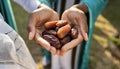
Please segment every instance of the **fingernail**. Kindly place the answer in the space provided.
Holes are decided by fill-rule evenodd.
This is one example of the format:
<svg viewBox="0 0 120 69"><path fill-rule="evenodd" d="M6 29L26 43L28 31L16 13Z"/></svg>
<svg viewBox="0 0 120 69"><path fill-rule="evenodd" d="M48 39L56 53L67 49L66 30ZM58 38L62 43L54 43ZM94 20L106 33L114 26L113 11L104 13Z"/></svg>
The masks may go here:
<svg viewBox="0 0 120 69"><path fill-rule="evenodd" d="M32 40L32 37L33 35L31 31L29 34L29 40Z"/></svg>

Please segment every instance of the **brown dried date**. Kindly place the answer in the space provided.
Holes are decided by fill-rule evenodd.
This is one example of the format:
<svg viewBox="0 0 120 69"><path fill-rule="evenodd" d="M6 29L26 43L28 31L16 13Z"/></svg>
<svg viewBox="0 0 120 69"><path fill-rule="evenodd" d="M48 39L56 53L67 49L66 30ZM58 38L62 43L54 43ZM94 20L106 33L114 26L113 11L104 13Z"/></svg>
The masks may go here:
<svg viewBox="0 0 120 69"><path fill-rule="evenodd" d="M68 24L60 28L57 32L57 36L62 39L63 38L70 32L71 28L72 27Z"/></svg>
<svg viewBox="0 0 120 69"><path fill-rule="evenodd" d="M74 28L71 29L71 37L74 39L78 37L78 29L74 27Z"/></svg>
<svg viewBox="0 0 120 69"><path fill-rule="evenodd" d="M59 39L57 38L53 35L43 35L42 37L46 40L51 44L51 46L55 47L57 49L61 48L61 45Z"/></svg>
<svg viewBox="0 0 120 69"><path fill-rule="evenodd" d="M62 45L64 45L69 42L71 41L71 37L68 35L61 40L60 41Z"/></svg>
<svg viewBox="0 0 120 69"><path fill-rule="evenodd" d="M51 35L55 35L56 37L57 32L54 30L46 30L44 31L43 31L42 35L50 34Z"/></svg>
<svg viewBox="0 0 120 69"><path fill-rule="evenodd" d="M56 25L57 21L50 21L52 22L48 22L44 24L44 27L47 29L55 29L56 27Z"/></svg>
<svg viewBox="0 0 120 69"><path fill-rule="evenodd" d="M57 22L56 25L57 27L61 27L67 24L68 24L68 22L64 20L61 20Z"/></svg>
<svg viewBox="0 0 120 69"><path fill-rule="evenodd" d="M62 20L58 20L60 21L54 21L48 22L44 24L45 29L46 30L42 32L42 37L49 42L51 46L56 47L54 48L59 49L64 45L69 42L73 39L77 38L78 36L78 29L76 28L74 23L67 23L69 22Z"/></svg>

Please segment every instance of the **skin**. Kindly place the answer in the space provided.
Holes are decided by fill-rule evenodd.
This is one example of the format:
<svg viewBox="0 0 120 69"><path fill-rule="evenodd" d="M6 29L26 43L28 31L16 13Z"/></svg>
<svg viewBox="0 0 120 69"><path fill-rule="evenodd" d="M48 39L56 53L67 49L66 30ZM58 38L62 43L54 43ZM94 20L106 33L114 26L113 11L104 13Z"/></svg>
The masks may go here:
<svg viewBox="0 0 120 69"><path fill-rule="evenodd" d="M87 34L88 30L87 23L87 18L85 14L86 12L87 14L87 6L83 4L80 4L74 5L70 8L64 11L62 15L61 19L64 20L68 21L68 23L75 23L78 30L79 30L78 33L78 38L77 38L66 44L60 49L62 50L57 50L53 47L45 40L38 34L41 34L44 29L43 27L44 23L48 22L49 21L54 21L59 20L59 17L57 13L53 10L46 6L42 4L41 4L40 8L35 10L35 11L32 12L29 18L28 27L29 36L29 40L33 40L33 38L36 42L49 51L53 54L61 55L61 56L65 54L65 52L66 52L72 49L82 42L84 40L88 41L86 40L88 40L88 36Z"/></svg>
<svg viewBox="0 0 120 69"><path fill-rule="evenodd" d="M88 29L87 22L87 18L85 14L86 12L87 14L86 6L84 9L83 7L85 6L81 5L83 6L82 8L80 3L80 5L78 4L79 5L75 5L68 9L63 12L61 20L62 19L63 20L67 20L69 24L70 23L75 23L76 26L78 30L78 38L75 39L68 43L63 46L59 53L56 54L62 55L66 54L64 53L70 50L71 49L72 49L78 45L84 40L86 40L87 42L88 38L88 34L87 36Z"/></svg>
<svg viewBox="0 0 120 69"><path fill-rule="evenodd" d="M55 21L59 19L58 15L55 11L43 4L41 4L39 9L37 9L31 13L30 17L29 18L28 25L29 39L29 40L33 40L33 39L39 44L47 50L51 52L53 54L57 53L56 52L56 49L54 47L50 46L51 45L38 34L41 34L44 29L43 27L44 23L46 23L48 21Z"/></svg>

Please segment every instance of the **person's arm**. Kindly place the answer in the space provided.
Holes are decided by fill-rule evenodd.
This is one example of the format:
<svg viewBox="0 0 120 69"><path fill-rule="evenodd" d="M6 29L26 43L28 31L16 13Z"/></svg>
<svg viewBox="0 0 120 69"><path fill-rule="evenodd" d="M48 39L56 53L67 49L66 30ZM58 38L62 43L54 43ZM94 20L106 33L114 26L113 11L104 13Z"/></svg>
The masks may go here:
<svg viewBox="0 0 120 69"><path fill-rule="evenodd" d="M89 32L88 35L88 40L85 45L84 47L85 47L83 52L83 56L80 56L79 54L81 54L81 52L78 53L78 55L80 59L81 58L82 58L82 62L81 63L78 58L78 61L75 62L78 64L76 64L78 68L79 69L88 69L89 54L90 49L90 45L92 37L92 33L94 28L94 24L98 16L102 11L104 9L108 2L108 0L82 0L81 3L83 3L88 7L88 11L89 15L87 15L89 21L88 22L88 27L89 25L88 32ZM80 64L82 65L79 65Z"/></svg>
<svg viewBox="0 0 120 69"><path fill-rule="evenodd" d="M43 29L43 28L40 27L44 25L44 23L46 23L48 21L55 21L59 19L57 12L56 12L48 6L46 4L44 1L40 1L39 3L39 0L13 0L16 2L20 5L26 10L30 13L29 19L28 22L28 30L29 36L28 34L29 40L35 40L39 45L40 43L40 46L44 47L44 48L54 54L56 53L56 49L54 47L50 46L50 44L39 35L41 31L42 33Z"/></svg>
<svg viewBox="0 0 120 69"><path fill-rule="evenodd" d="M30 13L38 8L41 3L40 4L39 0L14 0L14 1L24 8L26 11Z"/></svg>

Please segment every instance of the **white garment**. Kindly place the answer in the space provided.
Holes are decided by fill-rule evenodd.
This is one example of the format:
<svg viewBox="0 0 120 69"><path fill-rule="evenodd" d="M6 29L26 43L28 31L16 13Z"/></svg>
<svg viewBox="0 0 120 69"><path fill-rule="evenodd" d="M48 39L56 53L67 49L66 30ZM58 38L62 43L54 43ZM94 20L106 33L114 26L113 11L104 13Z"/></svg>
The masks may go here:
<svg viewBox="0 0 120 69"><path fill-rule="evenodd" d="M52 55L52 64L51 69L71 69L72 66L71 65L72 51L71 49L70 51L69 51L64 54L64 56Z"/></svg>
<svg viewBox="0 0 120 69"><path fill-rule="evenodd" d="M64 8L67 9L69 8L74 4L75 0L66 0L66 2ZM58 0L57 9L57 13L58 11L59 16L62 16L60 14L61 10L61 6L62 0Z"/></svg>
<svg viewBox="0 0 120 69"><path fill-rule="evenodd" d="M72 66L71 67L72 62L72 50L69 51L64 54L64 56L60 57L62 56L52 55L52 62L51 69L73 69L71 68ZM75 0L66 0L65 7L65 9L67 9L71 7L72 6L73 6ZM58 0L57 9L58 14L59 12L59 16L62 16L60 15L61 9L61 5L62 1L61 3L62 0Z"/></svg>
<svg viewBox="0 0 120 69"><path fill-rule="evenodd" d="M23 39L4 21L2 16L1 15L0 13L0 69L36 69L36 65L26 45Z"/></svg>
<svg viewBox="0 0 120 69"><path fill-rule="evenodd" d="M30 13L36 9L37 9L37 8L40 4L39 0L14 0L14 1L23 7L26 11Z"/></svg>

